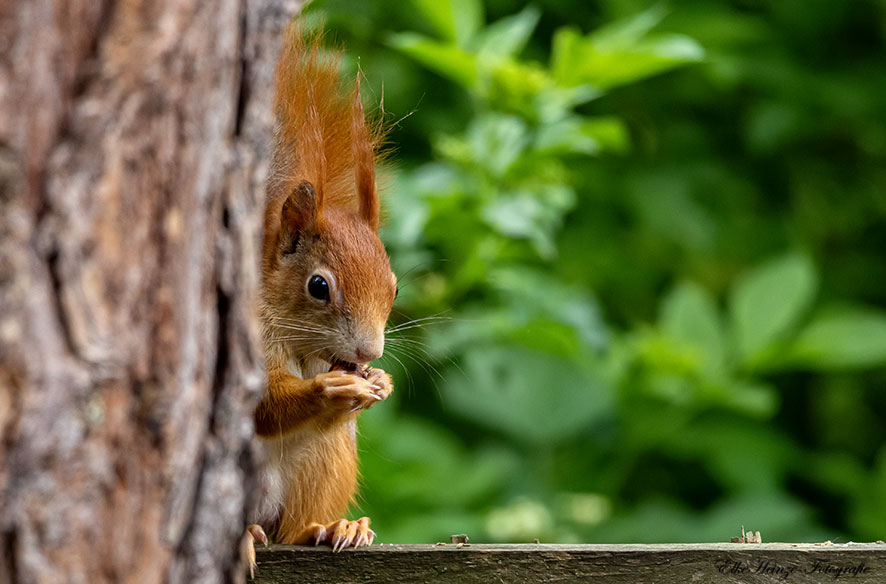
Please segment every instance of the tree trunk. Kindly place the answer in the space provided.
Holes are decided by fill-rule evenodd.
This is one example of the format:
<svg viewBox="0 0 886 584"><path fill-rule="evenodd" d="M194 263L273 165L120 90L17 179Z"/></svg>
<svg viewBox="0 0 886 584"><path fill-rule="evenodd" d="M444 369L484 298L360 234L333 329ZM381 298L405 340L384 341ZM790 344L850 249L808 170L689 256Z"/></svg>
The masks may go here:
<svg viewBox="0 0 886 584"><path fill-rule="evenodd" d="M271 82L280 31L299 2L280 0L0 0L0 441L0 584L38 582L223 582L242 578L237 550L253 488L252 411L264 384L254 304L258 285L260 218L271 133Z"/></svg>

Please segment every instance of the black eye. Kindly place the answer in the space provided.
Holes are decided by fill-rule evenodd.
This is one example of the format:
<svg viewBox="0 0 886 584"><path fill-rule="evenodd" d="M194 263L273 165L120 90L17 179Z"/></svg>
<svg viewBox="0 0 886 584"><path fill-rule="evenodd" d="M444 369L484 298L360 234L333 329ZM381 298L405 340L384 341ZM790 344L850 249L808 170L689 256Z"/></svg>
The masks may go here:
<svg viewBox="0 0 886 584"><path fill-rule="evenodd" d="M317 275L313 275L308 282L308 291L315 299L327 301L330 299L329 288L327 281L321 276Z"/></svg>
<svg viewBox="0 0 886 584"><path fill-rule="evenodd" d="M395 289L395 301L399 294L399 286L396 286Z"/></svg>

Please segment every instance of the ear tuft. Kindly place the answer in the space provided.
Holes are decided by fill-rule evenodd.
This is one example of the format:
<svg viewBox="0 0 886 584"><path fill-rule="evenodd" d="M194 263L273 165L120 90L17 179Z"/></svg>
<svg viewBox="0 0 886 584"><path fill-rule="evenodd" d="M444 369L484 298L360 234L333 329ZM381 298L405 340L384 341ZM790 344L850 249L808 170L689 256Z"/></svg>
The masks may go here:
<svg viewBox="0 0 886 584"><path fill-rule="evenodd" d="M360 215L373 231L377 231L379 224L379 202L375 182L375 173L377 137L373 136L366 121L360 93L361 86L359 72L356 79L354 95L352 106L351 133L354 162L354 174L356 191L359 204Z"/></svg>

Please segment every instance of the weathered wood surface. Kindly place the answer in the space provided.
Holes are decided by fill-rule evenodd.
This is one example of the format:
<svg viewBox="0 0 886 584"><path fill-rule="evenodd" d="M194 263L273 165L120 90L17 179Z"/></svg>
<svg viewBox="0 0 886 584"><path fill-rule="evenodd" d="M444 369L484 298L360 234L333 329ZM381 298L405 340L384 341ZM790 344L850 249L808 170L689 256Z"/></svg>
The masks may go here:
<svg viewBox="0 0 886 584"><path fill-rule="evenodd" d="M258 550L258 568L255 581L259 584L278 584L304 582L364 583L368 582L485 584L490 583L556 583L657 584L708 583L727 584L766 584L784 582L804 584L843 582L854 584L881 584L886 582L886 544L737 544L597 545L471 545L458 548L454 545L377 545L333 554L328 547L272 546Z"/></svg>

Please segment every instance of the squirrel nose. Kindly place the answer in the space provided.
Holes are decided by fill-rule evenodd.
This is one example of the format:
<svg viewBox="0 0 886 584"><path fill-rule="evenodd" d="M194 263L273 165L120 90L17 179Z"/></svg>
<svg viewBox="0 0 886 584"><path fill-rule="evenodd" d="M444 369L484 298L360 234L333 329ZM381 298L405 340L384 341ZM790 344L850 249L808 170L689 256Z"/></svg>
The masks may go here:
<svg viewBox="0 0 886 584"><path fill-rule="evenodd" d="M379 358L382 356L384 348L384 337L380 334L378 337L371 339L364 339L355 349L355 355L360 363L365 363Z"/></svg>
<svg viewBox="0 0 886 584"><path fill-rule="evenodd" d="M359 361L363 363L367 362L372 361L379 358L382 354L382 350L380 349L361 347L356 350L356 355Z"/></svg>
<svg viewBox="0 0 886 584"><path fill-rule="evenodd" d="M357 363L367 363L381 357L383 353L385 341L385 337L383 331L375 327L368 327L354 334L351 347Z"/></svg>

